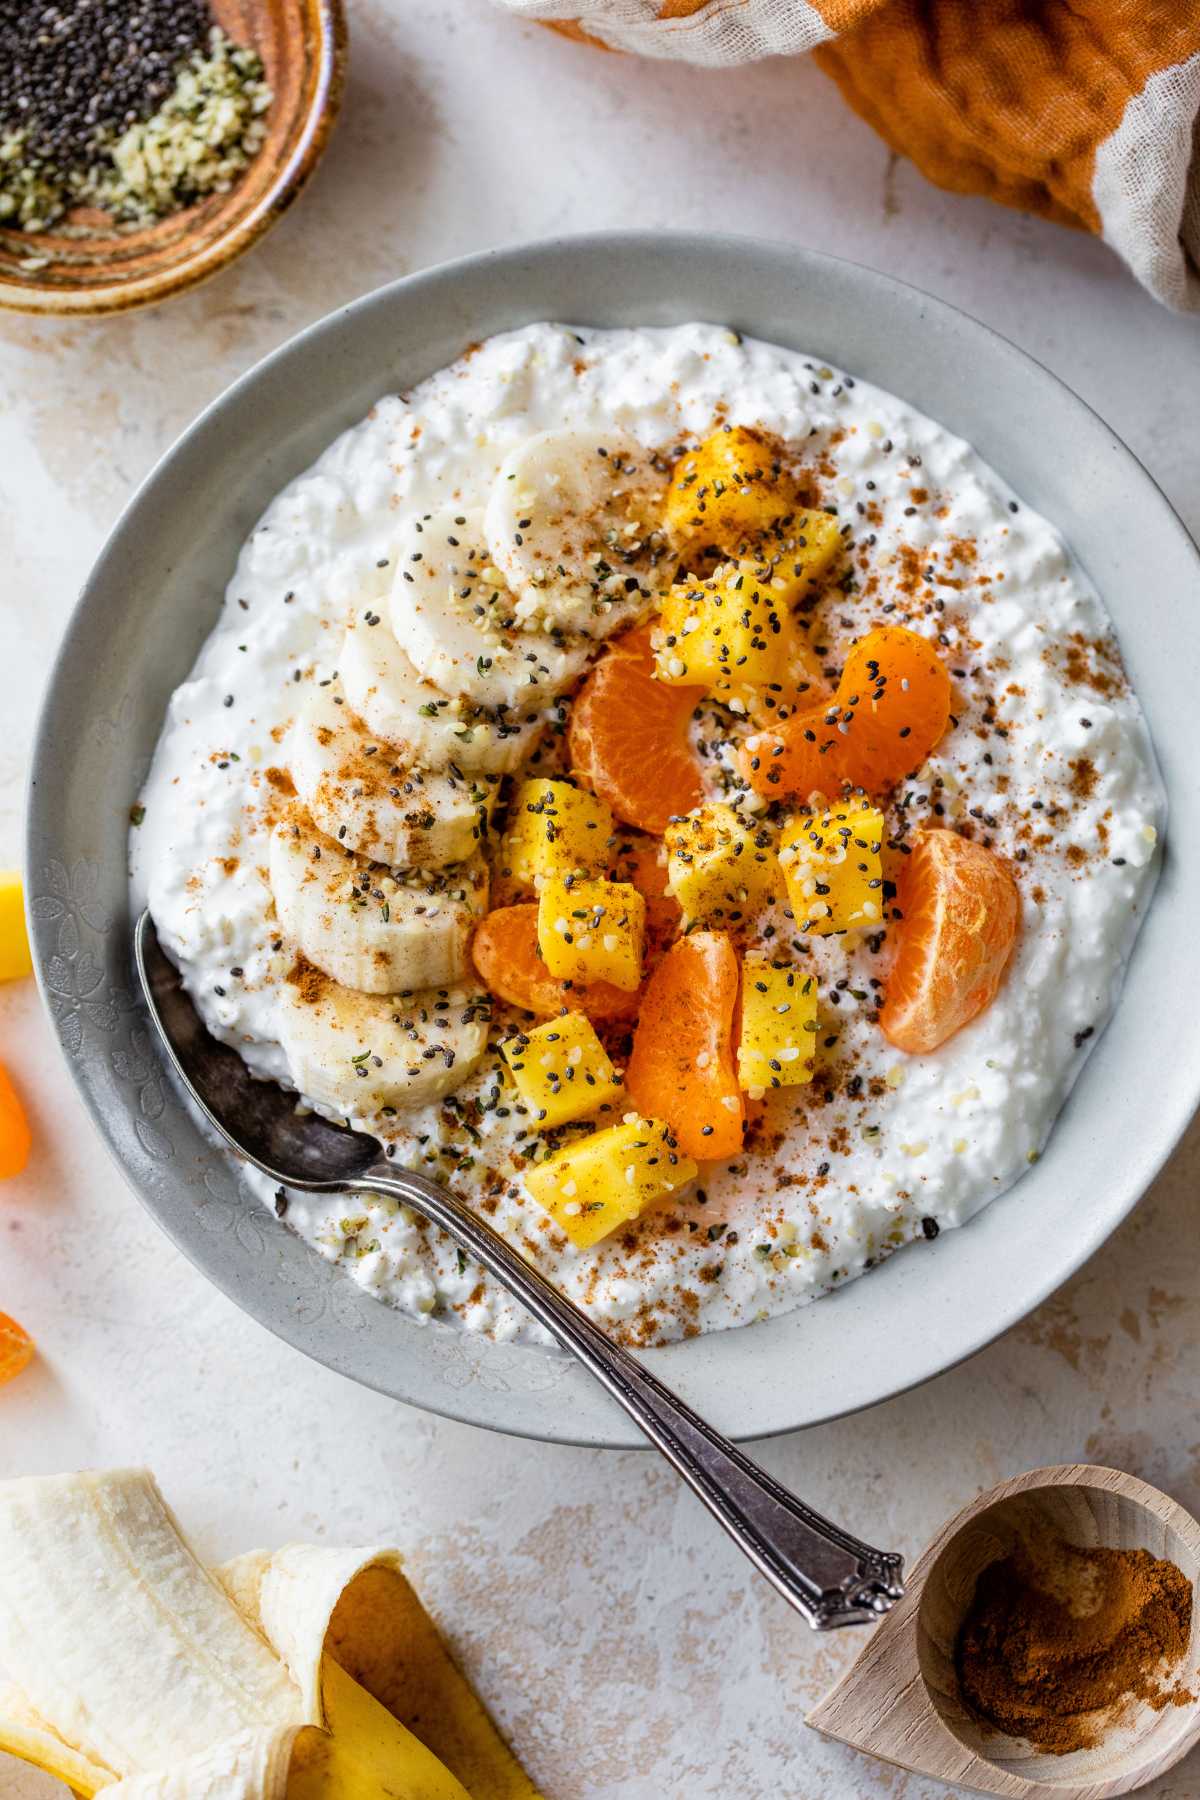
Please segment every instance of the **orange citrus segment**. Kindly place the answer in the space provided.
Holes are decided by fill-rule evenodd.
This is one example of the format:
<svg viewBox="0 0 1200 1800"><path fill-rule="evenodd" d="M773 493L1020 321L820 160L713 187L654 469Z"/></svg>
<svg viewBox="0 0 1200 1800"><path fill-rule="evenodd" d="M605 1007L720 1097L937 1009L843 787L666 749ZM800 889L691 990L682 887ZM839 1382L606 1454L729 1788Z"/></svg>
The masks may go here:
<svg viewBox="0 0 1200 1800"><path fill-rule="evenodd" d="M667 869L660 839L633 832L618 833L611 873L612 880L633 885L646 901L647 945L649 952L661 951L678 936L682 923L682 912L678 902L669 892L667 886Z"/></svg>
<svg viewBox="0 0 1200 1800"><path fill-rule="evenodd" d="M639 996L602 981L583 984L556 979L548 971L539 954L537 936L538 905L530 903L498 908L487 915L476 928L472 943L472 953L477 973L494 996L543 1018L553 1017L565 1010L583 1012L594 1022L631 1020L637 1013Z"/></svg>
<svg viewBox="0 0 1200 1800"><path fill-rule="evenodd" d="M734 1062L733 1025L739 982L738 958L729 938L721 932L697 932L678 940L667 952L646 984L625 1077L626 1089L638 1110L670 1124L685 1155L707 1160L729 1157L742 1150L745 1109Z"/></svg>
<svg viewBox="0 0 1200 1800"><path fill-rule="evenodd" d="M795 798L806 802L814 792L835 798L846 783L878 797L922 763L944 734L950 717L952 694L949 672L928 639L903 627L888 626L872 630L851 649L833 700L795 714L781 726L752 735L738 754L742 772L757 792L769 798Z"/></svg>
<svg viewBox="0 0 1200 1800"><path fill-rule="evenodd" d="M6 1069L0 1063L0 1180L19 1174L26 1167L31 1147L31 1133L23 1107Z"/></svg>
<svg viewBox="0 0 1200 1800"><path fill-rule="evenodd" d="M608 648L582 686L572 706L567 741L572 769L592 791L609 805L618 820L660 835L670 817L689 811L704 798L700 766L689 741L689 725L697 697L696 690L671 687L655 679L649 626L625 634Z"/></svg>
<svg viewBox="0 0 1200 1800"><path fill-rule="evenodd" d="M0 1385L4 1384L22 1372L34 1358L35 1344L24 1328L8 1315L0 1312Z"/></svg>
<svg viewBox="0 0 1200 1800"><path fill-rule="evenodd" d="M877 795L920 765L945 733L949 719L952 694L949 672L928 639L903 627L887 626L871 631L851 649L838 684L839 723L848 724L840 757L848 781Z"/></svg>
<svg viewBox="0 0 1200 1800"><path fill-rule="evenodd" d="M1020 912L1019 890L1007 863L993 852L949 829L932 829L918 837L899 880L897 902L901 915L899 948L888 981L879 1023L888 1040L911 1054L925 1054L937 1048L990 1004L999 989L1017 937Z"/></svg>

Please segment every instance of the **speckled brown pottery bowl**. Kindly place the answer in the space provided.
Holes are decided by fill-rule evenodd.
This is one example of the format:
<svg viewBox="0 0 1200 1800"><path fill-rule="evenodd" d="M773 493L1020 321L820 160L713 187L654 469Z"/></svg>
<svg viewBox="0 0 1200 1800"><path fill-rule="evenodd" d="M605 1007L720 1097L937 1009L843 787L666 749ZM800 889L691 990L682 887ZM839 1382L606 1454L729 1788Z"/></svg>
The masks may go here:
<svg viewBox="0 0 1200 1800"><path fill-rule="evenodd" d="M266 117L267 139L240 180L228 192L215 194L148 227L119 229L102 213L80 209L46 233L0 230L0 310L73 316L116 312L161 301L220 271L258 240L297 197L323 152L339 109L347 48L347 30L343 0L212 0L213 16L235 43L256 48L275 96Z"/></svg>

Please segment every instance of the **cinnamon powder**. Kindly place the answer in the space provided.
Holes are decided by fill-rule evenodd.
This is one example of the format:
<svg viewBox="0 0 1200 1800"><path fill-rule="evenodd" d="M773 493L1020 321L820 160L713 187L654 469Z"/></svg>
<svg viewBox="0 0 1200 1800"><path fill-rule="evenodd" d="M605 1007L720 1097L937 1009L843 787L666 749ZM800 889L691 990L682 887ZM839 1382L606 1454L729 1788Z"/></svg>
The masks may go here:
<svg viewBox="0 0 1200 1800"><path fill-rule="evenodd" d="M1180 1660L1189 1645L1193 1598L1190 1582L1175 1565L1144 1550L1085 1549L1049 1537L1029 1539L981 1572L955 1647L960 1696L979 1719L1007 1735L1025 1738L1041 1751L1059 1755L1094 1746L1122 1707L1138 1699L1157 1709L1193 1699L1180 1683L1165 1685L1166 1673Z"/></svg>

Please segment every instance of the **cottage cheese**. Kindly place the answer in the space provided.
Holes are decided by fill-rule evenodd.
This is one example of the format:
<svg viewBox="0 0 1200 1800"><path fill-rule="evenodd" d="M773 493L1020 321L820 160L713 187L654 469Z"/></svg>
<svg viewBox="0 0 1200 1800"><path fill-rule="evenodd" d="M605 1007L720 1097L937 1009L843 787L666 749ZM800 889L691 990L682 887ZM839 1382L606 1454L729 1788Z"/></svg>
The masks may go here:
<svg viewBox="0 0 1200 1800"><path fill-rule="evenodd" d="M1055 532L961 441L899 400L813 359L701 325L604 332L540 324L490 340L407 395L384 399L273 502L243 548L217 626L172 702L132 836L133 879L207 1024L263 1077L293 1081L280 1040L280 987L292 958L279 938L267 873L272 784L286 730L305 694L334 675L351 611L387 605L400 538L415 516L444 508L482 517L502 465L543 430L616 435L655 451L704 436L718 419L760 426L804 447L822 494L849 528L851 578L823 598L812 637L835 669L853 640L887 618L934 636L956 680L955 725L887 811L893 831L964 823L1016 865L1024 908L1018 950L996 1001L934 1055L909 1058L888 1045L872 1018L892 951L887 932L811 943L822 999L815 1082L772 1095L755 1146L733 1165L705 1168L694 1190L586 1253L566 1247L512 1172L520 1127L493 1051L451 1100L399 1118L361 1121L394 1141L396 1159L449 1179L576 1301L631 1342L644 1343L750 1322L786 1310L859 1274L905 1243L966 1222L1034 1161L1117 996L1129 950L1152 894L1163 803L1147 734L1099 600ZM501 1338L539 1334L495 1282L401 1205L296 1195L283 1196L288 1224L372 1293L420 1317L440 1316ZM736 791L726 716L703 707L695 730L714 793Z"/></svg>

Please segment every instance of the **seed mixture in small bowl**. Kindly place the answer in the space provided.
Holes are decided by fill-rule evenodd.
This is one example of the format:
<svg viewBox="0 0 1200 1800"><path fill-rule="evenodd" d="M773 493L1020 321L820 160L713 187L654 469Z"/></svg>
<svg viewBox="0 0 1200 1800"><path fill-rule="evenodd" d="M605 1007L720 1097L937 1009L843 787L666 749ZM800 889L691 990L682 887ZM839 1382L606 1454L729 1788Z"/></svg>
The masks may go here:
<svg viewBox="0 0 1200 1800"><path fill-rule="evenodd" d="M259 7L234 0L115 0L55 0L55 4L12 7L0 20L0 306L29 311L94 312L147 303L203 278L253 241L304 181L314 164L336 113L345 40L340 0L272 0Z"/></svg>
<svg viewBox="0 0 1200 1800"><path fill-rule="evenodd" d="M378 1135L395 1159L452 1183L562 1287L626 1342L648 1345L772 1317L844 1284L905 1245L967 1221L1038 1159L1061 1105L1111 1011L1154 881L1163 801L1147 734L1100 600L1054 531L958 438L905 403L821 361L710 325L604 330L541 324L491 338L347 432L271 504L243 549L217 627L173 703L131 832L135 882L210 1029L308 1104ZM502 1339L530 1335L529 1324L492 1280L404 1208L263 1191L262 1201L381 1300Z"/></svg>

